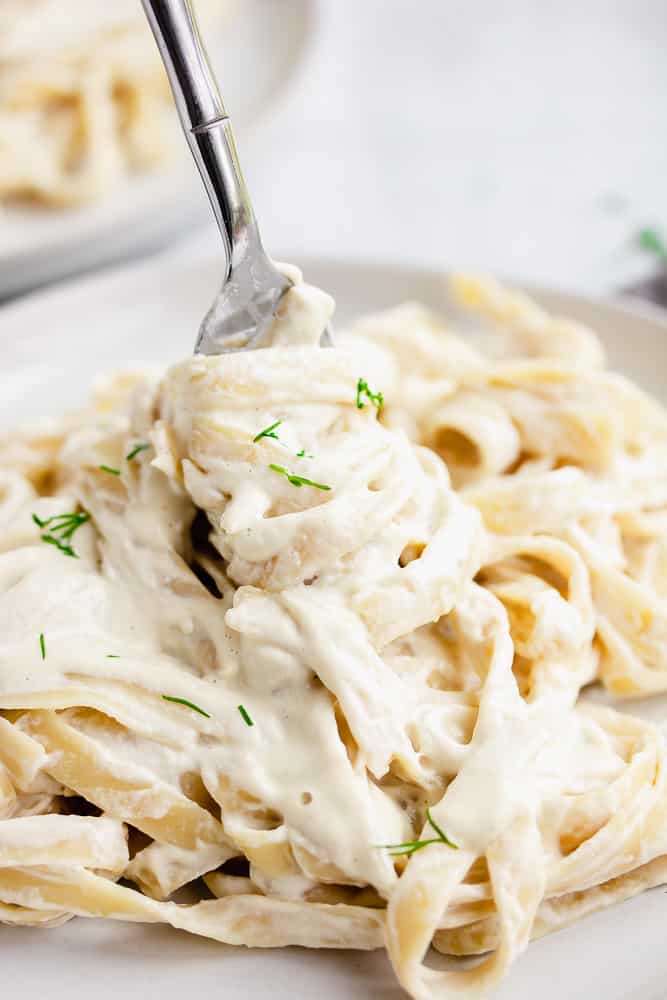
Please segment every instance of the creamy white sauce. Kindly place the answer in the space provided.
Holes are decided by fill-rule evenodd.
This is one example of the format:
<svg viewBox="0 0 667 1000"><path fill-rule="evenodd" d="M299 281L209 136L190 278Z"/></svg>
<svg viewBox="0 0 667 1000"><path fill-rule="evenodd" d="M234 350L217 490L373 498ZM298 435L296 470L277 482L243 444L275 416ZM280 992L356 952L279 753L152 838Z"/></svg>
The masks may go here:
<svg viewBox="0 0 667 1000"><path fill-rule="evenodd" d="M604 373L548 359L549 324L541 313L523 312L517 342L532 344L530 361L493 361L457 340L417 306L366 321L332 350L317 346L334 304L296 279L271 332L271 348L216 358L188 358L161 377L113 379L98 393L98 410L63 428L62 442L45 446L36 435L5 446L0 515L0 784L0 904L66 911L162 920L235 943L297 943L373 947L380 944L386 903L387 944L401 982L415 997L448 996L460 981L427 974L421 963L427 944L470 951L504 933L508 947L470 981L470 991L489 987L526 944L547 899L622 877L666 851L661 738L649 724L577 704L581 687L597 677L623 694L667 688L664 535L667 422L659 408ZM181 911L162 901L180 886L215 870L230 857L246 857L250 872L243 884L212 876L221 899ZM91 516L70 538L76 559L44 542L31 514L44 520L81 508ZM104 817L60 816L66 789L90 799ZM124 846L123 821L151 838L130 863ZM41 779L16 780L16 759L31 749ZM127 874L146 894L97 880L95 870ZM632 483L651 471L651 511L645 511ZM584 357L599 360L586 330L567 332ZM383 413L357 388L360 377L386 395ZM393 856L386 846L423 839L435 843Z"/></svg>

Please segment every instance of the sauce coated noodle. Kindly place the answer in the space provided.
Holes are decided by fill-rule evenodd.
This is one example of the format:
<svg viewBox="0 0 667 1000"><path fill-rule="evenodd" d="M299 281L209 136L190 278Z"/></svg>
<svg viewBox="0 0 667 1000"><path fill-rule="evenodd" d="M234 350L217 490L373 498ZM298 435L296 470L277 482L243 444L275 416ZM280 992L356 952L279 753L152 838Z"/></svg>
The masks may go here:
<svg viewBox="0 0 667 1000"><path fill-rule="evenodd" d="M0 444L0 921L44 925L79 915L164 923L235 945L386 948L400 981L413 998L480 997L498 981L532 938L667 879L667 824L663 734L652 724L579 699L582 688L597 679L618 697L667 690L667 420L664 411L631 383L605 371L597 338L493 283L460 278L455 286L462 300L495 325L490 352L477 351L421 306L408 305L362 320L330 350L315 346L333 302L300 281L291 289L267 350L181 362L159 378L129 371L99 384L91 411L9 435ZM431 969L426 958L431 945L450 955L485 955L476 966ZM184 906L171 901L176 890L203 877L210 897Z"/></svg>

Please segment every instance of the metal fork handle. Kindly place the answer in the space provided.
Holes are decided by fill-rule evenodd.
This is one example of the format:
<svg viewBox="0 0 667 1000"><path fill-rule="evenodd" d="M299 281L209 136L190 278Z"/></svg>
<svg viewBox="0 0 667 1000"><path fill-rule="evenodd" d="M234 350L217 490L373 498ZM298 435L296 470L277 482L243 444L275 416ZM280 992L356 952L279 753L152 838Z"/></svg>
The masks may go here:
<svg viewBox="0 0 667 1000"><path fill-rule="evenodd" d="M227 252L227 268L224 279L253 248L261 247L257 225L239 162L233 131L203 44L190 0L141 0L165 66L184 133L208 195Z"/></svg>

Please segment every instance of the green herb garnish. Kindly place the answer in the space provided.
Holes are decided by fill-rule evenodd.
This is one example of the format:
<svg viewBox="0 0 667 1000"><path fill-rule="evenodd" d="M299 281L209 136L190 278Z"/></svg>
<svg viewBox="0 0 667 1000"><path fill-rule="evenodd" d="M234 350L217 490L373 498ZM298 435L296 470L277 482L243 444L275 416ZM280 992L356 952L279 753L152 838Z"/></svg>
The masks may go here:
<svg viewBox="0 0 667 1000"><path fill-rule="evenodd" d="M382 408L384 400L382 392L373 393L365 379L359 378L357 383L356 402L357 409L363 409L365 404L361 398L364 394L372 404L377 407L378 411Z"/></svg>
<svg viewBox="0 0 667 1000"><path fill-rule="evenodd" d="M285 476L292 485L299 488L303 485L310 486L325 491L331 490L331 486L318 483L304 477L292 474L284 467L270 463L269 468Z"/></svg>
<svg viewBox="0 0 667 1000"><path fill-rule="evenodd" d="M121 657L117 654L106 654L106 658L119 658Z"/></svg>
<svg viewBox="0 0 667 1000"><path fill-rule="evenodd" d="M99 469L115 476L120 476L120 469L119 469L105 465L99 465Z"/></svg>
<svg viewBox="0 0 667 1000"><path fill-rule="evenodd" d="M296 457L301 457L299 458L306 457L311 458L315 457L312 454L306 453L304 449L302 449L296 453Z"/></svg>
<svg viewBox="0 0 667 1000"><path fill-rule="evenodd" d="M185 706L197 712L207 718L211 717L208 713L195 704L185 699L177 697L165 695L163 693L162 698L166 701Z"/></svg>
<svg viewBox="0 0 667 1000"><path fill-rule="evenodd" d="M264 438L271 438L280 441L279 436L275 433L275 429L281 425L282 421L278 420L261 431L253 438L253 444Z"/></svg>
<svg viewBox="0 0 667 1000"><path fill-rule="evenodd" d="M126 456L126 461L130 461L134 459L139 453L150 448L150 444L146 442L140 442L135 444L130 451Z"/></svg>
<svg viewBox="0 0 667 1000"><path fill-rule="evenodd" d="M254 724L253 720L250 717L243 705L238 705L237 707L240 714L246 724L251 728Z"/></svg>
<svg viewBox="0 0 667 1000"><path fill-rule="evenodd" d="M667 262L667 245L656 230L652 228L643 228L639 234L639 243L642 248L653 253L663 262Z"/></svg>
<svg viewBox="0 0 667 1000"><path fill-rule="evenodd" d="M46 645L44 633L40 633L39 640L42 661L46 659Z"/></svg>
<svg viewBox="0 0 667 1000"><path fill-rule="evenodd" d="M54 545L64 554L70 557L79 558L69 541L79 527L90 520L90 514L86 512L79 513L56 515L43 520L33 513L32 518L34 523L42 529L47 529L40 537L43 542Z"/></svg>
<svg viewBox="0 0 667 1000"><path fill-rule="evenodd" d="M453 843L433 819L429 807L426 811L427 821L437 834L436 837L424 840L411 841L393 845L379 845L382 847L389 850L392 856L410 856L419 850L431 844L441 842L453 849L458 849L458 845Z"/></svg>

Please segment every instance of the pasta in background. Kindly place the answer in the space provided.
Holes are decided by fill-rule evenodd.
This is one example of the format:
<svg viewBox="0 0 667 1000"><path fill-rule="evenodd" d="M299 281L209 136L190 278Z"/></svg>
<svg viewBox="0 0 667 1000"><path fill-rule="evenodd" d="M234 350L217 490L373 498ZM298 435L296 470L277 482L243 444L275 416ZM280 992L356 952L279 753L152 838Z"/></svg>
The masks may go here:
<svg viewBox="0 0 667 1000"><path fill-rule="evenodd" d="M138 0L3 0L0 16L0 199L21 198L59 207L77 205L97 199L133 173L155 169L172 154L176 127L169 119L170 91L156 47ZM230 13L232 0L195 0L204 28L216 28Z"/></svg>
<svg viewBox="0 0 667 1000"><path fill-rule="evenodd" d="M454 286L465 305L496 326L490 352L478 350L423 307L411 303L361 320L329 350L317 347L322 320L334 307L327 295L296 281L276 322L270 349L183 361L161 377L126 372L101 383L90 411L0 439L0 922L51 925L75 915L164 923L225 942L255 947L386 948L401 983L418 1000L485 996L533 938L667 880L667 800L664 735L654 724L580 698L582 687L599 680L619 698L667 691L667 415L625 378L606 372L596 336L491 282L461 277ZM478 964L431 965L430 946L450 956L483 955ZM200 901L179 905L173 893L193 883Z"/></svg>

